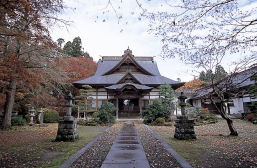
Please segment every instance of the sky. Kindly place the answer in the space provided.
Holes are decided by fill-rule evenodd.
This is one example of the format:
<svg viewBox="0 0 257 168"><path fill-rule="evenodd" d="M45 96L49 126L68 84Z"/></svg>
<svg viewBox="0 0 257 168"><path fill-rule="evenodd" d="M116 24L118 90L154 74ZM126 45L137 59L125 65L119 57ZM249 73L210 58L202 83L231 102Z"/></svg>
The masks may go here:
<svg viewBox="0 0 257 168"><path fill-rule="evenodd" d="M84 50L88 52L93 59L97 62L102 56L121 56L126 48L130 48L135 56L154 56L154 59L157 63L160 73L164 76L176 80L179 78L185 82L189 81L199 74L199 71L188 65L183 64L179 59L164 59L160 56L162 44L161 39L148 32L148 22L139 16L141 10L136 3L136 0L132 0L122 1L122 3L113 4L113 6L117 11L117 16L111 5L107 6L108 0L64 0L66 8L60 17L66 20L71 21L69 26L65 27L61 26L56 26L51 28L51 35L54 40L61 38L65 39L65 42L71 41L77 36L81 37ZM157 10L168 10L167 5L162 5L161 0L142 0L142 2L146 1L148 3L143 3L145 8ZM123 18L118 20L119 15L122 14Z"/></svg>

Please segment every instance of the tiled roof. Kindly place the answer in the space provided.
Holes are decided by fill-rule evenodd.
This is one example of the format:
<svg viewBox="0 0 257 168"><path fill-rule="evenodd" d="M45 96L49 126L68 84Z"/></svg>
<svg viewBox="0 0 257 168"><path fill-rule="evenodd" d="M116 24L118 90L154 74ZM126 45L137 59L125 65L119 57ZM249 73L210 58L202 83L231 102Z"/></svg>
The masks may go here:
<svg viewBox="0 0 257 168"><path fill-rule="evenodd" d="M219 81L215 84L220 87L225 87L227 84L233 91L233 89L240 90L240 89L248 86L255 83L255 81L253 80L251 80L251 76L256 75L257 73L257 66L253 67L244 71L234 74L232 75L234 76L229 76L220 81ZM192 98L195 99L206 97L213 92L213 89L209 86L206 87L198 90L197 89L195 96Z"/></svg>
<svg viewBox="0 0 257 168"><path fill-rule="evenodd" d="M131 50L127 49L129 50L125 50L124 55L121 57L112 56L108 57L106 56L102 58L103 59L98 61L98 67L96 72L94 76L78 81L72 83L77 84L97 84L95 85L103 84L110 85L117 84L118 80L119 82L125 74L124 73L118 74L106 74L105 76L105 73L111 71L115 66L119 64L122 59L126 54L130 54L131 58L137 62L135 63L142 67L145 71L149 72L149 74L148 75L144 74L140 74L132 72L130 73L143 85L158 85L167 83L168 84L180 85L184 84L184 83L172 80L161 75L158 69L156 62L153 61L153 57L137 57L133 56Z"/></svg>

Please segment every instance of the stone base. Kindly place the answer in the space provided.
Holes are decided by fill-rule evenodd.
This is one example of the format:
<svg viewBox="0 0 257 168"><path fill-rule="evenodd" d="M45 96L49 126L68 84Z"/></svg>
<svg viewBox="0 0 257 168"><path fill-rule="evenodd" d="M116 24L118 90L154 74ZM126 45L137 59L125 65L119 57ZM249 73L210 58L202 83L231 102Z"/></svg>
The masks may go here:
<svg viewBox="0 0 257 168"><path fill-rule="evenodd" d="M58 126L58 130L57 134L56 141L76 141L74 140L78 139L77 121L77 120L73 118L75 117L70 116L66 116L65 115L64 120L60 120Z"/></svg>
<svg viewBox="0 0 257 168"><path fill-rule="evenodd" d="M176 124L175 125L175 131L174 138L181 140L197 139L196 138L196 136L194 130L194 120L192 119L188 119L188 117L186 116L179 116L178 116L176 121L175 119Z"/></svg>

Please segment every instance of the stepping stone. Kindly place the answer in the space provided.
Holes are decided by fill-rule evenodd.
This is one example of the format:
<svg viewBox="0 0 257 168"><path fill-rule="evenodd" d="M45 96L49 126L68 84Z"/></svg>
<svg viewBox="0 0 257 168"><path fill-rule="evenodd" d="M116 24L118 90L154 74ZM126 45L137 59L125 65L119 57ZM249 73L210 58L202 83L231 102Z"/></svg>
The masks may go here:
<svg viewBox="0 0 257 168"><path fill-rule="evenodd" d="M125 123L114 141L112 146L106 158L101 167L102 168L150 168L149 164L147 159L135 126L131 123Z"/></svg>

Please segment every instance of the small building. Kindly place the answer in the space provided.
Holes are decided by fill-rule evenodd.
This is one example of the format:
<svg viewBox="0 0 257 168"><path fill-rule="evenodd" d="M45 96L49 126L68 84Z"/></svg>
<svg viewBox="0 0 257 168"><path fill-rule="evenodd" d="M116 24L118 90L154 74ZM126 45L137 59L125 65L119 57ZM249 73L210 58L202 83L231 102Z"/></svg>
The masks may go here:
<svg viewBox="0 0 257 168"><path fill-rule="evenodd" d="M156 63L152 57L137 57L133 55L131 50L128 48L122 56L103 56L98 62L98 66L95 75L79 81L73 82L76 87L80 87L83 85L89 85L93 88L91 93L92 101L92 105L91 109L95 111L103 104L107 101L111 102L115 105L117 109L116 114L116 118L140 118L142 110L150 103L151 103L156 99L160 97L158 87L159 86L166 83L171 85L173 89L175 89L183 85L185 83L181 82L175 81L166 77L162 76L159 71Z"/></svg>
<svg viewBox="0 0 257 168"><path fill-rule="evenodd" d="M229 114L233 115L240 116L244 113L249 112L249 110L248 105L253 103L257 101L257 98L251 97L249 94L249 86L255 84L256 86L257 66L255 65L250 68L246 70L229 76L220 81L218 81L215 85L220 88L222 88L225 90L223 91L226 103L226 112ZM210 100L210 96L211 94L215 96L214 91L213 93L213 88L209 86L208 86L195 91L194 92L193 96L191 96L189 101L192 102L192 105L204 108L208 108L210 112L218 114L216 107L212 104ZM219 107L221 105L217 102L217 106Z"/></svg>

